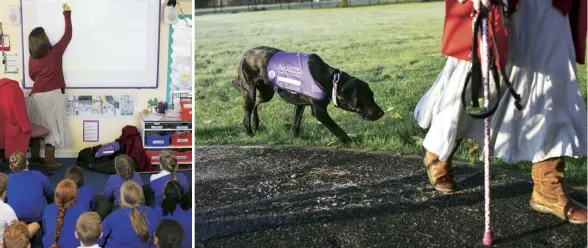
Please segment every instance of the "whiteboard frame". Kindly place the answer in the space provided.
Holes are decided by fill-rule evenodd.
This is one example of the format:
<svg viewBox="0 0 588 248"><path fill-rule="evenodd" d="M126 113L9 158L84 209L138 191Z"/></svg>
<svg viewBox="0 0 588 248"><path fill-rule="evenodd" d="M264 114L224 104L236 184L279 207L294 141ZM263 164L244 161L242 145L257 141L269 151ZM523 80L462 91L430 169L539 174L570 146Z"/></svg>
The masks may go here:
<svg viewBox="0 0 588 248"><path fill-rule="evenodd" d="M157 26L158 32L157 39L157 61L156 59L157 66L156 73L155 86L141 87L68 87L66 82L66 89L159 89L160 63L161 41L161 27L162 5L162 1L157 0L158 2L158 22ZM25 37L24 28L23 4L23 0L20 0L20 5L21 27L21 44L23 67L22 71L23 75L23 79L22 84L23 89L31 89L34 87L26 87L26 78L28 74L25 64L26 63L24 54L25 54L24 48L25 46L24 41L25 43L24 35Z"/></svg>

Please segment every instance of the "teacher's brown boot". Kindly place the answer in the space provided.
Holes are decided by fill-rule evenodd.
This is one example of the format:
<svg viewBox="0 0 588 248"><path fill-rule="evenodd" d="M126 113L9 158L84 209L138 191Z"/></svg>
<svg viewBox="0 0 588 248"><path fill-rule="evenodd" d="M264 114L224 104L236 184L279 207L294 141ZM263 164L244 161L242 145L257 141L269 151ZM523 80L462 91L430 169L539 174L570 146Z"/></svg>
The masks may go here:
<svg viewBox="0 0 588 248"><path fill-rule="evenodd" d="M573 224L583 224L587 223L587 210L584 205L566 196L562 186L564 179L564 175L565 163L563 158L554 158L532 164L532 177L534 186L530 202L532 209L539 212L552 214Z"/></svg>
<svg viewBox="0 0 588 248"><path fill-rule="evenodd" d="M49 169L53 169L54 170L59 168L62 166L61 164L56 162L55 157L55 147L53 146L47 145L45 148L45 153L44 166Z"/></svg>
<svg viewBox="0 0 588 248"><path fill-rule="evenodd" d="M453 178L452 167L452 160L453 156L460 144L461 140L457 140L455 145L447 161L445 162L439 160L439 156L427 150L423 146L424 155L423 162L427 170L427 175L431 184L433 185L436 190L445 193L454 192L457 188L456 184Z"/></svg>

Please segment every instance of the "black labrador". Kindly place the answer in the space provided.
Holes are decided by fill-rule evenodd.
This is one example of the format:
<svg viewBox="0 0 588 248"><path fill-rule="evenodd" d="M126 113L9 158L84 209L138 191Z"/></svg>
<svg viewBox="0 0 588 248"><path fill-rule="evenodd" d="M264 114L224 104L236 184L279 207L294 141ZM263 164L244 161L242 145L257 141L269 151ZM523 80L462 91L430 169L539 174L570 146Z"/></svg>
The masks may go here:
<svg viewBox="0 0 588 248"><path fill-rule="evenodd" d="M298 137L303 112L306 106L310 105L314 117L328 128L343 143L350 143L351 139L332 119L327 112L327 107L332 101L337 107L347 111L358 113L364 120L376 121L384 115L384 111L375 103L372 92L367 83L328 65L317 54L308 54L308 68L312 77L327 96L320 100L301 94L277 87L277 93L288 103L295 105L294 120L291 129L293 135ZM257 131L259 125L258 106L262 103L268 102L273 98L275 91L274 84L268 79L267 68L268 64L273 55L281 51L275 48L262 46L248 50L244 55L239 65L238 74L233 83L244 91L244 117L243 124L249 136L254 136L253 130ZM336 91L333 95L333 89L336 82Z"/></svg>

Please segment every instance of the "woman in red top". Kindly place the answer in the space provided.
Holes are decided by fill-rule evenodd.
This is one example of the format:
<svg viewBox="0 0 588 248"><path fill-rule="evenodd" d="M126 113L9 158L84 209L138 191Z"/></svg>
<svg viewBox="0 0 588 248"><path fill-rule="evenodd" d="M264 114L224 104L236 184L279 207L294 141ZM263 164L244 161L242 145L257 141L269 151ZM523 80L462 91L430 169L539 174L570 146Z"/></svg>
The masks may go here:
<svg viewBox="0 0 588 248"><path fill-rule="evenodd" d="M61 39L53 46L51 45L43 27L38 27L32 30L29 36L29 54L30 52L28 76L34 81L28 108L28 113L31 123L48 128L51 133L45 137L45 160L41 159L40 154L41 145L39 140L31 142L31 160L36 161L42 161L48 167L52 169L56 169L62 166L55 161L55 147L62 147L66 144L67 130L65 123L66 114L65 97L65 84L62 66L62 57L72 37L71 12L68 4L63 4L63 12L65 19L65 31Z"/></svg>
<svg viewBox="0 0 588 248"><path fill-rule="evenodd" d="M562 188L565 164L563 157L581 158L586 156L587 146L587 108L578 87L576 62L584 63L586 36L586 0L509 0L510 8L515 10L507 27L496 32L500 53L507 54L505 71L509 76L514 88L521 96L522 111L515 108L514 99L505 89L500 97L491 97L502 101L491 119L493 155L508 163L532 161L532 177L534 184L530 205L534 210L555 215L572 223L586 224L587 215L586 206L567 197ZM472 65L469 58L472 42L472 19L469 15L475 6L486 5L491 1L446 0L446 17L443 37L442 52L449 57L443 70L433 85L419 102L415 110L415 118L421 127L429 130L423 142L424 160L430 181L439 192L450 192L456 190L451 167L452 156L463 138L473 138L479 145L484 143L484 120L472 118L466 114L461 102L461 94L466 76Z"/></svg>

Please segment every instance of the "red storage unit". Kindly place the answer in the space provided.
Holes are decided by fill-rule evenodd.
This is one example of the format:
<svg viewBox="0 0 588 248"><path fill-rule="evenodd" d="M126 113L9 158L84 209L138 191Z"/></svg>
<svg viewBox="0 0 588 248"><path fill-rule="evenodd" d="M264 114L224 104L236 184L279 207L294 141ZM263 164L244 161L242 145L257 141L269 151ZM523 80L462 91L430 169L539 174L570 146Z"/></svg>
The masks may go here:
<svg viewBox="0 0 588 248"><path fill-rule="evenodd" d="M158 151L146 151L147 156L148 156L151 161L152 164L159 164L160 158L160 152Z"/></svg>
<svg viewBox="0 0 588 248"><path fill-rule="evenodd" d="M182 102L180 103L181 107L181 119L184 120L192 120L192 103L190 102Z"/></svg>
<svg viewBox="0 0 588 248"><path fill-rule="evenodd" d="M191 146L192 144L192 135L193 134L185 132L187 133L175 133L171 135L171 145L174 146Z"/></svg>
<svg viewBox="0 0 588 248"><path fill-rule="evenodd" d="M175 151L174 153L176 156L179 163L191 163L192 161L192 151L184 151L186 152Z"/></svg>

